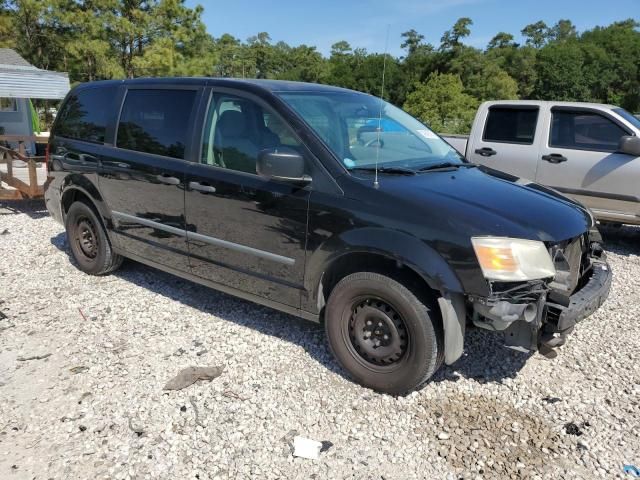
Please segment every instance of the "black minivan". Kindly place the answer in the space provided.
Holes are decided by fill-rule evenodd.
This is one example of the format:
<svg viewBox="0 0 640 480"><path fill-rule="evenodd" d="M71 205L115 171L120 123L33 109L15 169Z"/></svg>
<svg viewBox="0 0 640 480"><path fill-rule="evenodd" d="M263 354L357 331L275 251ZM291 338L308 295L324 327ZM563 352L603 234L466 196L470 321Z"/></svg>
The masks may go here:
<svg viewBox="0 0 640 480"><path fill-rule="evenodd" d="M588 210L554 191L528 181L468 163L434 132L401 110L373 96L333 87L291 81L204 79L143 79L89 83L74 88L65 99L51 134L47 164L46 205L52 216L65 225L73 258L87 274L103 275L119 267L124 257L309 320L325 322L329 346L340 363L359 383L390 394L404 393L425 383L443 362L450 365L462 355L466 326L471 325L503 333L507 347L528 351L561 346L578 321L592 314L607 298L612 274L605 260L595 223Z"/></svg>

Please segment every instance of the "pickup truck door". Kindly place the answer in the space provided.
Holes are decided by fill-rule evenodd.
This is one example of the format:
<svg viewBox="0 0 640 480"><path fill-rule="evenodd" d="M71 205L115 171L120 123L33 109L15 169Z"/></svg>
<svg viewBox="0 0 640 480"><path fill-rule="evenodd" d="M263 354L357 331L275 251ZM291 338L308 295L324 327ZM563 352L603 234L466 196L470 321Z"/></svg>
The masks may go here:
<svg viewBox="0 0 640 480"><path fill-rule="evenodd" d="M541 147L539 164L536 181L556 189L574 198L592 209L597 217L605 220L635 223L640 222L640 191L638 187L640 176L640 159L617 152L620 137L632 134L624 124L605 111L579 107L559 107L552 107L545 130L549 132L548 138Z"/></svg>
<svg viewBox="0 0 640 480"><path fill-rule="evenodd" d="M187 235L192 273L204 279L277 302L299 308L303 286L308 211L310 188L272 180L256 175L257 154L263 149L285 146L297 149L303 148L286 124L261 100L245 93L221 89L212 91L201 114L203 127L198 138L201 148L199 159L191 164L187 177L185 207L188 230Z"/></svg>
<svg viewBox="0 0 640 480"><path fill-rule="evenodd" d="M537 140L540 136L537 128L539 113L539 107L535 105L521 105L501 104L491 106L479 112L474 122L472 133L467 148L467 158L470 162L479 164L520 177L531 180L535 179L538 154Z"/></svg>

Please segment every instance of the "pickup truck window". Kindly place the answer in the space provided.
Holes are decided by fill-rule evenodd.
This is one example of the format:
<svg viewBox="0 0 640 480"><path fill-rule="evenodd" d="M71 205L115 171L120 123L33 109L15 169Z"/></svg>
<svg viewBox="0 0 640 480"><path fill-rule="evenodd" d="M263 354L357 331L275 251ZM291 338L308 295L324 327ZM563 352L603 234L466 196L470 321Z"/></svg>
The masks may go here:
<svg viewBox="0 0 640 480"><path fill-rule="evenodd" d="M123 106L117 133L117 146L120 148L181 159L184 159L188 129L196 95L196 90L133 89L128 91Z"/></svg>
<svg viewBox="0 0 640 480"><path fill-rule="evenodd" d="M242 172L256 174L256 164L258 153L264 149L285 146L296 148L302 147L289 127L277 116L250 99L229 95L214 96L211 100L204 131L201 163Z"/></svg>
<svg viewBox="0 0 640 480"><path fill-rule="evenodd" d="M483 138L483 140L487 142L510 143L528 145L533 144L536 129L538 114L538 107L515 108L509 107L490 107Z"/></svg>
<svg viewBox="0 0 640 480"><path fill-rule="evenodd" d="M116 87L107 87L105 88L92 88L82 89L68 97L59 114L54 131L54 135L95 143L104 143L107 123L107 116L112 110L113 99L116 93Z"/></svg>
<svg viewBox="0 0 640 480"><path fill-rule="evenodd" d="M377 163L381 167L398 167L415 170L445 162L458 164L464 162L459 154L430 129L400 109L384 101L370 95L353 92L306 92L290 93L280 93L281 98L307 123L341 161L347 169L368 168L372 167Z"/></svg>
<svg viewBox="0 0 640 480"><path fill-rule="evenodd" d="M628 134L623 128L604 116L594 112L558 110L553 110L552 115L552 126L550 136L550 146L559 148L578 149L597 151L616 152L621 137Z"/></svg>

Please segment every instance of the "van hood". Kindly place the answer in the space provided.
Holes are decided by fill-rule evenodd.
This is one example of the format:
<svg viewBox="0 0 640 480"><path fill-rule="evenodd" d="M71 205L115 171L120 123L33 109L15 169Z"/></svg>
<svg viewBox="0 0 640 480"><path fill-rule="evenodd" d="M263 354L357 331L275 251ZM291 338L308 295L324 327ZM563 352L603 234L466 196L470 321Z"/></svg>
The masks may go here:
<svg viewBox="0 0 640 480"><path fill-rule="evenodd" d="M555 191L531 181L482 167L423 172L414 176L390 175L380 175L378 193L393 196L393 203L402 204L419 212L422 218L430 218L430 223L435 221L445 229L447 225L454 231L471 236L489 235L528 239L556 243L576 237L588 231L595 223L587 208Z"/></svg>

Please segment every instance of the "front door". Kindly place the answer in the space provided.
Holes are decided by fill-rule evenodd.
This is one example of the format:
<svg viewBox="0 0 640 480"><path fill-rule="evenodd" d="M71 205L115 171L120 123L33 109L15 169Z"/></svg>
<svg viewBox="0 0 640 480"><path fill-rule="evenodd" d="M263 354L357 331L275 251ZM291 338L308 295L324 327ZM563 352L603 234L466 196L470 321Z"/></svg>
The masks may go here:
<svg viewBox="0 0 640 480"><path fill-rule="evenodd" d="M598 218L615 221L638 223L640 219L640 192L638 188L638 178L640 178L640 159L616 151L621 137L630 134L624 127L602 112L591 110L554 107L551 113L549 139L541 146L537 178L537 182L554 188L571 196L592 209Z"/></svg>
<svg viewBox="0 0 640 480"><path fill-rule="evenodd" d="M200 91L196 88L136 88L128 88L123 104L118 127L115 147L107 147L101 159L99 186L106 203L112 210L115 234L119 247L128 253L188 273L189 268L184 209L184 188L190 150L188 145Z"/></svg>
<svg viewBox="0 0 640 480"><path fill-rule="evenodd" d="M205 119L200 161L192 165L188 174L185 205L192 273L205 279L291 306L299 307L304 274L306 231L310 189L261 177L256 174L256 161L260 150L285 146L297 149L302 153L303 147L286 124L259 99L244 95L212 92Z"/></svg>

